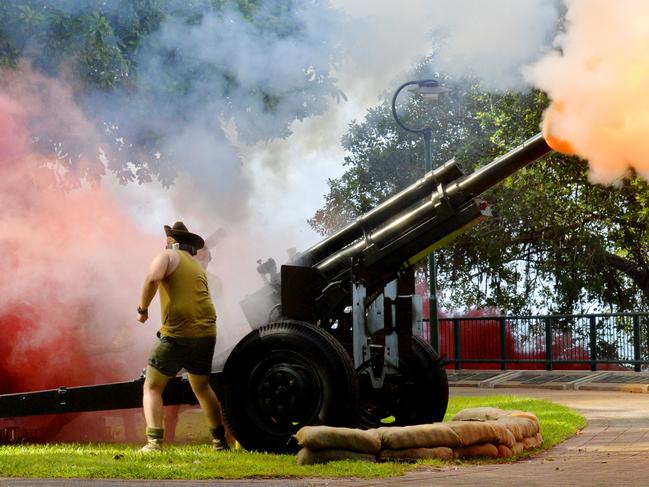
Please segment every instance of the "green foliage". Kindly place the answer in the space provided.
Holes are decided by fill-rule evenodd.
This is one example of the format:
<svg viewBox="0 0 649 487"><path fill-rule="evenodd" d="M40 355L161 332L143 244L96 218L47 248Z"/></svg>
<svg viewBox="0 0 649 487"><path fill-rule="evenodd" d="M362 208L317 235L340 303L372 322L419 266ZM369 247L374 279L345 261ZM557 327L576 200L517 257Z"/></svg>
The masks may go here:
<svg viewBox="0 0 649 487"><path fill-rule="evenodd" d="M645 311L649 295L649 266L646 260L649 240L647 183L635 177L624 180L616 187L595 186L588 182L586 162L554 153L518 172L485 194L494 211L494 217L463 235L437 253L438 285L442 308L453 309L488 307L506 313L564 313L599 311L607 308L613 311ZM430 121L434 136L433 144L434 166L454 156L469 170L490 161L538 132L542 113L547 104L547 96L537 91L518 93L488 93L469 80L448 80L444 83L454 91L433 108L427 108L415 98L410 101L402 118L418 121ZM344 159L348 169L340 178L329 181L330 191L325 197L325 205L310 221L311 226L323 234L330 234L423 175L423 139L400 130L393 119L387 102L369 110L363 122L354 122L342 141L349 155Z"/></svg>
<svg viewBox="0 0 649 487"><path fill-rule="evenodd" d="M459 284L459 292L454 292L454 302L460 304L464 299L460 293L470 293L475 300L471 305L485 305L513 312L542 311L564 313L589 311L588 306L616 311L646 311L648 266L644 256L647 252L646 183L635 177L622 181L618 187L593 185L588 182L586 162L554 153L515 174L486 195L495 208L495 216L478 229L461 237L456 244L443 252L440 259L450 272L451 280ZM501 153L534 134L546 102L542 93L533 92L526 94L507 94L480 115L481 123Z"/></svg>
<svg viewBox="0 0 649 487"><path fill-rule="evenodd" d="M140 37L158 27L163 16L155 1L138 0L133 2L123 0L116 2L88 2L93 10L74 7L76 2L33 0L10 0L0 5L0 44L8 47L0 53L2 64L15 65L20 58L24 58L51 75L57 74L60 69L68 69L89 85L105 89L113 88L127 79L131 68L131 58Z"/></svg>
<svg viewBox="0 0 649 487"><path fill-rule="evenodd" d="M26 63L38 72L71 82L75 89L75 100L96 125L110 168L122 182L137 180L142 183L157 177L163 184L172 184L177 168L186 158L186 145L167 142L195 123L214 135L213 145L224 144L221 121L233 121L240 140L252 143L290 135L290 123L322 112L331 97L342 96L329 72L337 60L337 47L334 34L311 33L304 17L329 14L328 6L315 2L244 0L117 0L108 2L101 0L8 0L0 3L0 68L15 68ZM86 142L69 135L37 133L39 148L50 155L64 153L71 159L66 166L75 167L78 162L76 147ZM264 55L264 49L272 53L280 49L298 53L295 57L277 55L280 59Z"/></svg>

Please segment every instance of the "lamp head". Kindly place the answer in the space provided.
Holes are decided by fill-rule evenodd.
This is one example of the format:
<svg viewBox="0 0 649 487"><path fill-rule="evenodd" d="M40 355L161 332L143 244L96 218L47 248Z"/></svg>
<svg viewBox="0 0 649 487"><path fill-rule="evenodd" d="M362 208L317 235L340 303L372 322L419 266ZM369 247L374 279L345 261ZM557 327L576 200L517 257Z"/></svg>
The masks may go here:
<svg viewBox="0 0 649 487"><path fill-rule="evenodd" d="M452 90L448 88L439 84L438 80L423 80L416 83L416 85L409 89L409 91L415 94L419 94L425 101L429 102L433 102L438 99L440 94L448 93Z"/></svg>

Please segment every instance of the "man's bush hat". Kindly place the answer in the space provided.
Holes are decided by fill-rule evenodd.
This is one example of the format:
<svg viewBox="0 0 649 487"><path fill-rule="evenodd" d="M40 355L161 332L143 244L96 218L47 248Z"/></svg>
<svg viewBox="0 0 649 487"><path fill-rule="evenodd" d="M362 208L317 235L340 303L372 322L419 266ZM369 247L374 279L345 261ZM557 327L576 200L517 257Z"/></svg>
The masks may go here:
<svg viewBox="0 0 649 487"><path fill-rule="evenodd" d="M183 222L178 221L171 227L165 224L164 229L167 237L171 237L178 242L188 244L198 249L202 248L204 246L204 242L203 238L196 234L189 232L187 228Z"/></svg>

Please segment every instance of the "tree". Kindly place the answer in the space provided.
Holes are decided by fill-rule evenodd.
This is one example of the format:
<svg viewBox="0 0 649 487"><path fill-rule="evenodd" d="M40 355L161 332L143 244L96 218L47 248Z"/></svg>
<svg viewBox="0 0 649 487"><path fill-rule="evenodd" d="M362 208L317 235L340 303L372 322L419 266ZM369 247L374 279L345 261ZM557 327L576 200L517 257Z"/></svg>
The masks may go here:
<svg viewBox="0 0 649 487"><path fill-rule="evenodd" d="M315 230L324 235L331 233L347 224L385 199L410 184L423 175L425 167L422 138L407 132L396 125L391 110L391 104L386 101L380 105L369 109L362 122L353 121L342 140L343 147L348 153L342 164L349 168L340 178L327 180L331 191L325 196L325 206L316 213L309 223ZM419 98L411 98L402 109L404 113L399 115L403 122L411 126L422 126L426 124L432 127L433 166L438 165L457 155L458 150L464 151L468 160L470 155L479 152L481 144L491 146L491 142L480 138L481 127L479 121L473 113L476 107L467 96L473 85L471 80L456 81L444 78L445 84L453 86L452 95L443 97L437 105L430 106Z"/></svg>
<svg viewBox="0 0 649 487"><path fill-rule="evenodd" d="M17 69L26 61L38 72L54 78L69 80L75 87L75 98L103 136L104 150L110 161L109 167L123 181L158 179L169 185L174 179L176 162L186 155L177 144L167 143L182 130L196 126L205 127L221 144L226 139L221 126L223 121L232 121L240 140L250 143L288 136L291 122L322 112L331 97L342 96L329 72L340 54L335 36L334 11L319 0L276 2L257 0L128 0L79 2L75 0L8 0L0 3L0 67ZM73 167L81 157L88 159L88 151L76 150L85 143L68 135L39 133L39 148L51 154L64 155ZM314 17L331 29L313 29L308 20ZM90 158L101 164L94 153Z"/></svg>
<svg viewBox="0 0 649 487"><path fill-rule="evenodd" d="M449 308L491 307L509 313L538 312L566 313L608 309L613 311L646 310L649 296L649 266L646 260L649 236L647 183L633 176L625 180L618 187L595 186L588 183L586 162L553 153L517 173L484 195L495 210L495 216L463 235L437 254L442 306ZM353 122L342 142L349 154L345 159L347 170L340 178L329 181L330 191L325 197L325 206L310 220L311 226L324 234L330 233L413 181L423 173L422 139L399 131L391 116L387 102L368 111L363 123ZM482 91L476 84L455 80L445 80L455 94L425 115L434 123L433 154L439 155L438 164L453 155L469 168L479 166L510 149L536 133L547 98L539 92L495 94ZM413 99L407 107L408 117L423 117L421 102Z"/></svg>

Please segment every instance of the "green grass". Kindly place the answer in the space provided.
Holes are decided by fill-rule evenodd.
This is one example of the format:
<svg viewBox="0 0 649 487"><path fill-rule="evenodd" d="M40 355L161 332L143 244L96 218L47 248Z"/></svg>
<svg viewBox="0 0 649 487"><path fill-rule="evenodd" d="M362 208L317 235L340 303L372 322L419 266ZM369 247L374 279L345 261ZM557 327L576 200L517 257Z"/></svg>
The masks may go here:
<svg viewBox="0 0 649 487"><path fill-rule="evenodd" d="M234 450L227 452L215 452L206 445L173 445L166 447L164 454L139 455L136 447L129 445L110 445L50 444L48 445L10 446L0 447L0 476L87 478L113 478L128 479L139 478L162 479L192 479L296 477L379 477L400 475L408 467L397 464L370 464L350 461L338 462L326 465L302 467L297 465L293 455L278 455Z"/></svg>
<svg viewBox="0 0 649 487"><path fill-rule="evenodd" d="M298 466L293 455L277 455L235 450L224 452L213 452L208 445L168 445L163 454L143 455L137 453L137 447L132 445L92 444L62 444L0 446L0 477L34 477L152 479L220 479L290 477L362 477L369 478L398 476L411 469L423 466L442 465L441 461L422 461L415 464L391 463L374 464L349 461L342 461L316 466ZM451 398L446 420L463 408L488 406L534 412L539 417L544 443L543 448L549 448L574 434L585 425L585 419L573 410L547 401L509 396ZM461 464L485 463L480 460ZM527 452L520 456L530 456Z"/></svg>

